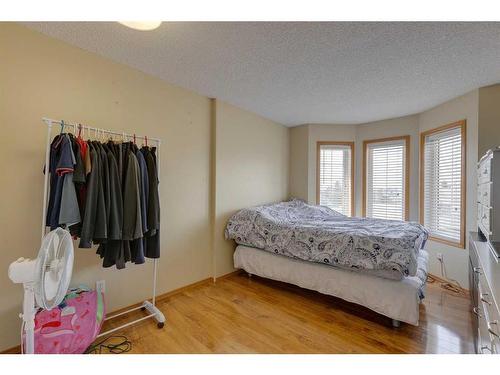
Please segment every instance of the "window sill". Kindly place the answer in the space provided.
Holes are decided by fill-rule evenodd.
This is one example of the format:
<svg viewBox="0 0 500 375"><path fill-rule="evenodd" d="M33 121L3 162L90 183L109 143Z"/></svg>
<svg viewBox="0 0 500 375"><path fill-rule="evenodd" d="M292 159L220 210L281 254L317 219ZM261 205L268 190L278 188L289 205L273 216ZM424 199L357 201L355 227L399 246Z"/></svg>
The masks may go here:
<svg viewBox="0 0 500 375"><path fill-rule="evenodd" d="M462 249L465 249L465 241L463 240L459 242L444 239L430 235L429 236L428 240L441 243L450 246Z"/></svg>

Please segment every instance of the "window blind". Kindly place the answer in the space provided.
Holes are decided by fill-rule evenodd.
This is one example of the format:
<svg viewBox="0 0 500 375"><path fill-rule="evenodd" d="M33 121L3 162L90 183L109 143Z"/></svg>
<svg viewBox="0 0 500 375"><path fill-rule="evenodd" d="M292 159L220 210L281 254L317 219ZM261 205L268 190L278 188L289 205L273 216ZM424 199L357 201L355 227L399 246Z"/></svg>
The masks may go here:
<svg viewBox="0 0 500 375"><path fill-rule="evenodd" d="M376 218L384 219L401 220L405 220L405 166L406 144L404 139L386 142L372 143L367 144L365 152L367 152L366 179L366 216Z"/></svg>
<svg viewBox="0 0 500 375"><path fill-rule="evenodd" d="M424 137L424 220L423 225L428 228L432 236L460 243L461 236L462 165L462 141L461 128L457 127L448 130L428 135Z"/></svg>
<svg viewBox="0 0 500 375"><path fill-rule="evenodd" d="M319 145L320 149L319 156L319 204L327 206L347 216L351 216L351 176L352 172L351 163L351 147L348 145Z"/></svg>

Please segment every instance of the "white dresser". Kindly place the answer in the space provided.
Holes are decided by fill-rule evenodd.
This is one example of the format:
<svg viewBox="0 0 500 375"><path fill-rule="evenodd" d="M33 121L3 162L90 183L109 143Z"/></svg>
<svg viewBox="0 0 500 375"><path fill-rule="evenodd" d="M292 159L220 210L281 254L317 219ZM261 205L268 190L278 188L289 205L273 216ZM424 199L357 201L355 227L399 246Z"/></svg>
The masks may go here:
<svg viewBox="0 0 500 375"><path fill-rule="evenodd" d="M500 353L500 222L500 149L490 150L478 162L477 210L478 233L470 233L469 248L469 285L474 316L474 335L476 352L483 354L493 354Z"/></svg>
<svg viewBox="0 0 500 375"><path fill-rule="evenodd" d="M473 325L474 341L476 352L482 354L495 354L500 353L500 266L497 259L488 243L479 237L478 233L472 232L469 238L469 253L470 257L469 272L469 288L471 295L473 318Z"/></svg>
<svg viewBox="0 0 500 375"><path fill-rule="evenodd" d="M497 256L500 257L500 149L490 150L482 157L478 163L477 209L478 232L483 236L485 240L489 242Z"/></svg>

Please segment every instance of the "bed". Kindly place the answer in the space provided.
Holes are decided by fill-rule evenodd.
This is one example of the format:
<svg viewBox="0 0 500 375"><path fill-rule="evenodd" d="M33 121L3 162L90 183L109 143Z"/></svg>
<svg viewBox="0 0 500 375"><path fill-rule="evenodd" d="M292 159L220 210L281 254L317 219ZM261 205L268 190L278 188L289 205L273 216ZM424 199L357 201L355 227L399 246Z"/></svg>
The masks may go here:
<svg viewBox="0 0 500 375"><path fill-rule="evenodd" d="M392 319L396 326L401 322L418 325L419 315L419 304L424 295L427 272L428 255L423 249L429 233L420 224L400 221L346 217L326 207L309 205L302 201L294 200L240 210L227 223L225 234L227 239L234 239L238 245L234 254L235 267L259 276L293 284L360 304Z"/></svg>

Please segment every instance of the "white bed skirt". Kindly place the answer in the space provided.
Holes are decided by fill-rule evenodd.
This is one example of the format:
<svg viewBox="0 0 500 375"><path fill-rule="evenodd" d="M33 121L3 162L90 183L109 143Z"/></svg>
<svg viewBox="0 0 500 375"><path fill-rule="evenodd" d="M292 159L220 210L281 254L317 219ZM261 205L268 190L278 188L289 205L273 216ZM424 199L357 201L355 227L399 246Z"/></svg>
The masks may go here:
<svg viewBox="0 0 500 375"><path fill-rule="evenodd" d="M419 318L419 306L427 277L428 255L426 251L420 251L417 276L407 277L400 281L391 280L349 271L322 264L303 261L275 254L262 250L240 245L236 248L234 255L234 266L251 274L296 285L301 287L337 297L367 307L376 312L396 320L418 326Z"/></svg>

